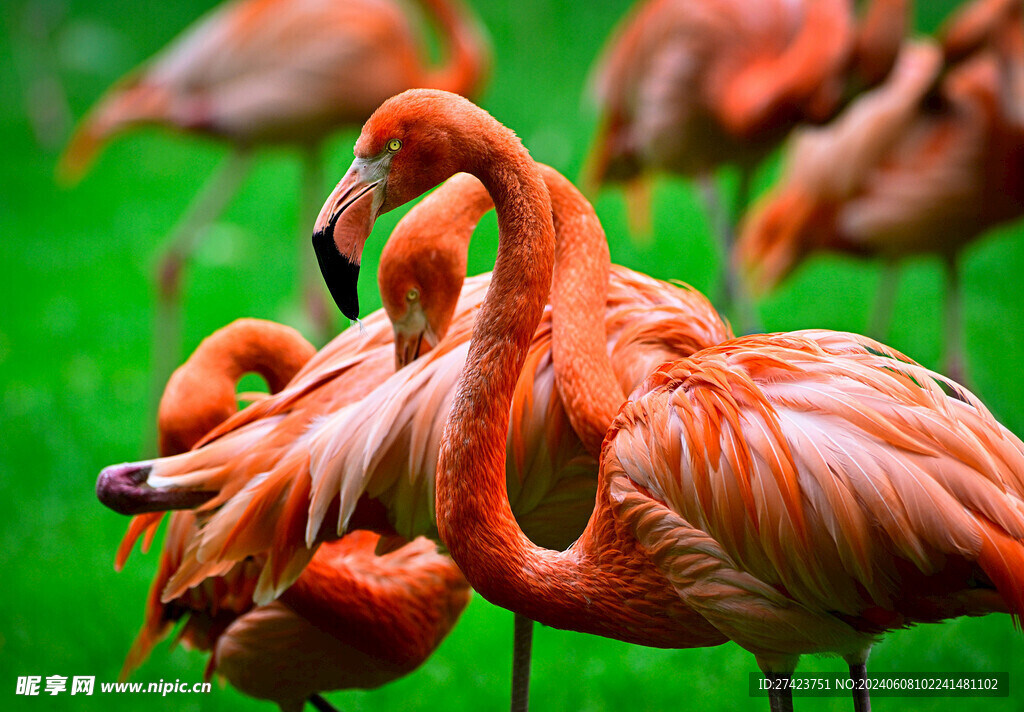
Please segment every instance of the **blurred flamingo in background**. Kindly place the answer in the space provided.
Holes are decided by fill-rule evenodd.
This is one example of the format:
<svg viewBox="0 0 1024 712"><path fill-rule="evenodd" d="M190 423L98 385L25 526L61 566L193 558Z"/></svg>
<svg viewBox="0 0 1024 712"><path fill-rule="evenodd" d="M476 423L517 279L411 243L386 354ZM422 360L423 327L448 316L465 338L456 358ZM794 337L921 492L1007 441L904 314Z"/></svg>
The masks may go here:
<svg viewBox="0 0 1024 712"><path fill-rule="evenodd" d="M751 336L724 342L655 369L625 403L591 403L593 410L619 409L603 443L596 507L582 534L567 551L552 551L533 544L512 513L507 485L507 429L519 381L552 283L555 229L541 172L515 134L469 101L445 92L413 89L382 104L363 128L352 166L317 220L344 260L356 265L377 214L399 207L458 170L472 171L489 188L498 213L499 247L490 289L479 314L437 457L436 511L439 534L475 589L488 600L546 624L661 647L705 646L730 638L753 653L768 678L788 679L802 653L843 655L855 682L864 680L867 653L883 632L921 622L993 612L1024 614L1024 443L996 421L974 394L879 343L853 334L819 331ZM325 274L336 292L355 288L350 269ZM772 687L772 710L793 708L788 686ZM867 690L855 685L855 709L869 710ZM614 378L598 365L587 367L599 378Z"/></svg>
<svg viewBox="0 0 1024 712"><path fill-rule="evenodd" d="M726 163L741 167L734 212L739 216L746 208L753 169L799 121L822 121L834 113L847 93L885 78L907 27L910 0L873 0L856 28L851 0L768 0L752 3L741 0L650 0L637 5L610 39L594 71L593 90L602 115L584 173L585 183L595 189L609 182L625 182L634 232L649 232L650 174L661 171L700 178L722 255L723 311L730 312L736 304L741 330L753 329L757 320L749 303L739 295L728 261L735 230L727 208L714 188L713 171Z"/></svg>
<svg viewBox="0 0 1024 712"><path fill-rule="evenodd" d="M448 333L427 356L400 370L370 394L314 424L281 448L275 418L306 418L291 406L302 402L303 391L291 388L246 410L194 451L178 457L109 468L100 476L100 498L120 511L168 507L174 498L191 507L197 498L214 497L202 510L213 511L188 562L181 563L167 590L170 596L252 554L266 556L267 563L257 589L256 600L269 599L300 572L318 544L376 516L405 538L436 534L433 511L433 480L444 418L455 395L454 385L464 364L470 331L491 277L469 278ZM550 187L559 235L559 268L550 310L532 344L528 370L520 381L508 434L511 455L507 463L508 482L520 520L534 539L561 549L577 537L593 506L595 464L603 435L615 411L593 407L594 391L609 392L600 402L619 402L653 366L728 338L732 335L703 295L610 265L607 244L593 208L565 178L545 166L541 170ZM451 231L447 220L464 213L472 224L492 205L486 189L471 176L457 176L410 211L397 226L387 249L412 237L428 273L437 273L436 264L458 263L464 272L469 231ZM516 652L514 707L526 707L524 664L530 659L520 646ZM405 303L406 291L397 281L381 292L385 304ZM588 364L602 364L610 379L596 383ZM267 475L245 490L224 483L248 480L260 472ZM529 626L517 620L517 643L527 646ZM591 321L578 318L584 312L604 315ZM406 333L407 343L419 343L419 337ZM357 309L355 302L342 300L348 309ZM404 362L406 348L395 349Z"/></svg>
<svg viewBox="0 0 1024 712"><path fill-rule="evenodd" d="M159 264L153 392L157 395L180 356L181 273L202 235L202 229L225 208L245 177L252 148L270 144L289 144L301 149L304 163L299 218L301 229L301 280L306 311L320 344L332 335L331 320L308 248L308 231L322 194L321 142L333 131L344 126L359 126L385 98L411 87L432 86L474 96L481 88L489 68L489 50L477 22L459 0L420 0L439 27L449 60L442 66L431 68L406 8L392 0L234 0L210 12L149 61L116 83L89 113L70 140L57 172L68 180L80 177L104 143L115 135L137 126L156 125L221 139L232 145L232 153L175 227Z"/></svg>
<svg viewBox="0 0 1024 712"><path fill-rule="evenodd" d="M470 590L454 563L426 539L419 539L382 556L374 555L381 537L363 530L322 546L294 585L276 601L257 607L251 598L260 567L253 561L241 561L223 575L210 579L172 599L162 599L162 592L199 528L195 512L172 513L157 573L150 591L144 624L125 662L121 677L127 677L179 621L185 620L178 636L188 647L211 652L207 678L217 671L245 694L275 702L286 712L301 710L307 700L320 711L334 709L318 693L342 689L372 689L407 674L424 662L452 628L469 600ZM206 432L237 410L235 388L241 376L254 371L265 377L272 392L278 391L316 351L294 330L272 322L243 318L210 335L173 375L161 399L158 422L162 456L186 452ZM120 570L128 551L123 548L116 562Z"/></svg>
<svg viewBox="0 0 1024 712"><path fill-rule="evenodd" d="M882 256L889 264L870 323L871 334L883 337L895 292L894 262L906 256L921 253L938 255L946 269L947 291L944 324L944 371L962 380L965 372L960 309L961 298L957 264L963 248L995 225L1024 215L1024 50L1023 4L1018 1L990 40L968 57L940 72L942 64L938 48L908 44L888 83L863 96L829 127L802 130L787 151L784 176L749 214L735 256L754 287L762 291L774 287L815 250L834 250L862 256Z"/></svg>
<svg viewBox="0 0 1024 712"><path fill-rule="evenodd" d="M953 12L938 32L946 62L955 62L968 57L976 51L993 42L1011 23L1020 21L1021 9L1021 0L975 0L963 4Z"/></svg>

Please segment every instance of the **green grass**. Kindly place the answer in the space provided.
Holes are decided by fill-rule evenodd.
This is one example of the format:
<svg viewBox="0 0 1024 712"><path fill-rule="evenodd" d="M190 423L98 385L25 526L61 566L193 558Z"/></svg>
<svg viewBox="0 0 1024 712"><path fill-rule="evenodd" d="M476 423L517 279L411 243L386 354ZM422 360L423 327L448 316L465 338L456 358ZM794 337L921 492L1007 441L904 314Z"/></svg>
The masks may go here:
<svg viewBox="0 0 1024 712"><path fill-rule="evenodd" d="M139 622L155 556L135 556L122 574L113 573L112 557L126 521L97 504L93 491L96 474L106 464L149 456L150 425L147 421L152 304L151 272L163 237L223 155L221 146L153 132L128 136L111 145L81 186L62 191L51 182L55 153L38 148L25 118L13 53L0 44L0 85L10 89L0 109L0 280L4 296L0 319L0 573L0 709L196 709L213 710L268 709L218 684L209 696L26 699L13 696L17 675L95 675L100 682L114 680ZM522 137L537 157L576 177L595 121L580 99L589 63L627 3L520 2L476 4L492 35L496 52L495 74L482 103ZM752 658L732 644L709 650L659 651L542 628L537 635L532 693L535 709L597 710L673 708L767 710L767 702L746 695L747 673L755 669ZM186 284L186 347L240 315L294 320L298 160L278 150L259 155L255 169L195 260ZM1024 233L1019 224L976 244L965 263L966 331L974 387L1006 426L1024 433L1024 289ZM511 616L476 598L453 634L420 671L382 690L331 695L343 710L400 709L501 709L507 701ZM202 2L150 3L73 1L68 2L54 57L77 117L110 82L167 41L205 8ZM870 664L876 671L1011 671L1011 707L1024 708L1024 643L1005 615L896 632L877 647ZM663 278L680 278L705 291L715 286L716 260L694 192L682 181L665 179L656 188L655 242L636 248L626 238L622 198L612 191L596 200L616 261ZM879 273L876 266L823 258L808 265L761 307L767 329L818 327L863 330ZM887 343L928 365L939 365L941 296L938 265L925 261L906 266ZM199 681L205 661L199 655L161 647L133 679ZM1007 710L1008 700L952 700L912 699L914 709ZM494 217L485 220L471 254L471 273L489 269L495 248ZM337 137L328 148L328 182L336 181L350 160L353 133ZM952 2L922 3L920 26L932 28ZM2 12L5 37L20 32L21 2ZM797 701L799 709L850 709L847 699ZM842 671L840 660L811 658L800 669ZM363 279L361 299L367 310L379 304L372 279ZM877 698L875 710L905 710L908 700ZM401 212L381 218L373 240L386 236ZM372 243L364 274L377 269Z"/></svg>

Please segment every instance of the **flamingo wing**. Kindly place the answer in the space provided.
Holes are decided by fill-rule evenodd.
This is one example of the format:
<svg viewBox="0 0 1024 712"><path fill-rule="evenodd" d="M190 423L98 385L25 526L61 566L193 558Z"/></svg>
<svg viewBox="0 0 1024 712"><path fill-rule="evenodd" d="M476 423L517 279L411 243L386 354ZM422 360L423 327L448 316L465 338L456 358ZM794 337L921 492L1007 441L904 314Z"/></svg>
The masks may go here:
<svg viewBox="0 0 1024 712"><path fill-rule="evenodd" d="M1002 427L967 390L864 336L820 331L741 338L660 368L620 411L609 446L618 468L612 488L623 511L656 505L657 515L639 517L638 536L652 548L683 596L755 652L768 635L761 624L736 624L738 609L772 610L777 624L832 630L803 640L804 650L836 650L825 645L873 622L884 629L879 610L893 626L915 620L904 604L909 598L929 604L925 619L959 615L972 609L1022 611L1024 587L1012 569L1024 561L1024 443ZM927 589L945 572L945 601ZM718 572L703 580L693 572L704 567ZM992 601L993 585L1003 604Z"/></svg>
<svg viewBox="0 0 1024 712"><path fill-rule="evenodd" d="M195 545L188 550L163 595L171 597L233 561L259 554L265 562L255 597L260 603L277 595L302 571L320 542L341 534L369 499L387 516L375 522L409 539L434 532L434 474L441 435L462 366L476 310L489 283L489 274L467 280L455 319L445 339L428 354L395 373L373 390L307 416L299 406L273 408L293 387L298 393L316 382L309 367L295 378L292 387L247 409L267 416L231 430L188 455L192 460L158 461L160 479L149 478L157 486L228 487L202 508L206 523ZM506 470L512 507L532 540L551 548L563 549L580 534L593 508L596 466L574 433L553 383L550 309L535 335L523 375L518 382L510 423ZM605 321L613 367L625 391L631 390L657 365L729 338L732 334L703 295L685 286L672 285L617 267L613 269ZM231 443L250 431L249 450L232 447ZM278 438L290 417L297 425ZM259 432L260 423L280 419Z"/></svg>

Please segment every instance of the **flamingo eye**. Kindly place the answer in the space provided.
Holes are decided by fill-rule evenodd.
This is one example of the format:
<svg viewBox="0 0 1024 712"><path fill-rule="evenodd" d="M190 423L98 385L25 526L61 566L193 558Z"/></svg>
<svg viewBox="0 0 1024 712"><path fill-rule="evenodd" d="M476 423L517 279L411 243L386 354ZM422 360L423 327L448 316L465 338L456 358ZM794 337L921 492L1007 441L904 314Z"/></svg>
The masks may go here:
<svg viewBox="0 0 1024 712"><path fill-rule="evenodd" d="M398 139L392 139L387 143L386 147L389 152L394 153L398 152L402 147L402 141Z"/></svg>
<svg viewBox="0 0 1024 712"><path fill-rule="evenodd" d="M419 299L419 293L418 289L414 288L410 288L406 295L406 300L410 302L415 301Z"/></svg>

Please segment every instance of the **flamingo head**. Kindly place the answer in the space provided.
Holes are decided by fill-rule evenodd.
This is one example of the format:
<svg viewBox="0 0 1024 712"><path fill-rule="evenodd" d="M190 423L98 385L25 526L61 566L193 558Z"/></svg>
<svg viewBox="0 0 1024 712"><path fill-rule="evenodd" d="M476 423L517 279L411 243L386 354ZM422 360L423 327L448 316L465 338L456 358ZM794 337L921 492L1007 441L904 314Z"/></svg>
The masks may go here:
<svg viewBox="0 0 1024 712"><path fill-rule="evenodd" d="M450 179L403 217L396 226L382 252L378 274L378 284L383 306L394 328L396 368L401 368L435 346L445 336L456 308L466 272L468 244L480 216L491 207L491 199L478 179L468 174L460 173Z"/></svg>
<svg viewBox="0 0 1024 712"><path fill-rule="evenodd" d="M736 245L734 258L747 283L756 294L763 294L773 289L790 274L808 252L817 247L825 247L833 241L831 236L835 231L835 208L831 203L818 200L798 189L776 190L752 209L741 228L740 237Z"/></svg>
<svg viewBox="0 0 1024 712"><path fill-rule="evenodd" d="M348 318L357 318L359 309L356 286L362 250L377 217L417 197L459 171L473 169L464 156L472 155L464 144L473 140L473 131L491 117L459 95L436 90L415 89L392 97L379 107L366 123L355 146L355 160L325 203L314 226L313 243L324 278L339 308Z"/></svg>

